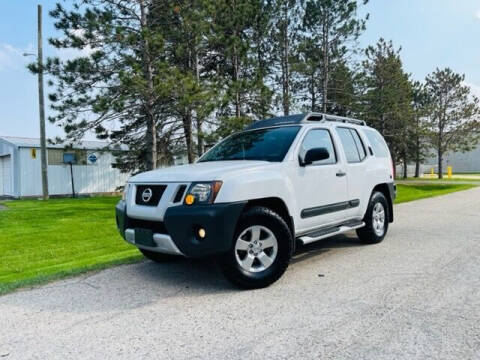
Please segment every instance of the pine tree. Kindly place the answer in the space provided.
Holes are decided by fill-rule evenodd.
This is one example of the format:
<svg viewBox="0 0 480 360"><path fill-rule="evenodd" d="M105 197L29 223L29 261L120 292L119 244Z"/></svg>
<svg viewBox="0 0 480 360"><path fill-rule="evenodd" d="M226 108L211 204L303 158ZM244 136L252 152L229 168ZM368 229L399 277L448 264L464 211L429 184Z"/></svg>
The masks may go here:
<svg viewBox="0 0 480 360"><path fill-rule="evenodd" d="M54 87L54 91L49 95L55 114L48 120L64 128L67 138L78 139L91 130L101 139L109 139L115 143L127 143L130 147L130 154L119 159L117 166L126 171L153 169L157 167L162 157L157 154L161 145L158 141L158 136L167 136L172 132L163 111L168 104L169 87L172 83L170 65L165 61L164 40L161 35L152 30L158 25L150 15L151 2L146 0L137 0L128 2L120 0L83 0L74 2L70 12L59 4L49 13L55 20L55 26L64 36L50 39L50 44L59 49L78 49L79 56L69 60L63 60L57 57L47 59L45 70L52 78L49 85ZM35 66L31 64L30 69L36 71Z"/></svg>
<svg viewBox="0 0 480 360"><path fill-rule="evenodd" d="M209 50L208 39L210 35L211 21L209 14L212 9L212 0L180 0L174 3L168 0L154 0L154 11L152 15L161 25L158 30L165 39L167 58L170 65L175 67L176 86L172 89L170 102L172 106L171 116L181 123L184 137L186 151L189 162L194 162L196 153L199 157L203 152L203 132L202 127L205 120L213 110L214 104L215 92L209 77L202 71L205 59ZM196 148L194 142L194 130L196 126L197 141Z"/></svg>
<svg viewBox="0 0 480 360"><path fill-rule="evenodd" d="M357 74L351 69L343 59L332 64L330 73L328 86L329 92L329 100L327 104L327 113L343 116L349 116L354 115L358 96L357 91Z"/></svg>
<svg viewBox="0 0 480 360"><path fill-rule="evenodd" d="M321 111L321 104L319 98L322 93L322 57L320 49L312 39L308 38L303 38L296 49L295 60L291 70L295 72L294 84L294 88L297 96L305 106L307 108L311 111Z"/></svg>
<svg viewBox="0 0 480 360"><path fill-rule="evenodd" d="M222 103L219 109L219 116L224 117L234 117L238 119L253 116L251 103L255 103L259 84L256 75L257 66L256 54L252 54L252 49L254 45L253 30L256 17L261 8L261 0L216 0L215 5L215 10L213 14L213 31L211 39L212 50L210 58L210 67L216 71L219 80L217 84L221 89Z"/></svg>
<svg viewBox="0 0 480 360"><path fill-rule="evenodd" d="M412 90L409 75L404 72L399 53L401 49L395 50L391 41L387 43L384 39L380 39L375 46L369 46L365 51L367 59L363 63L364 72L363 77L364 95L361 102L360 115L371 126L377 129L385 138L390 148L394 162L399 159L403 160L405 169L408 161L408 146L406 141L409 137L413 116L412 101Z"/></svg>
<svg viewBox="0 0 480 360"><path fill-rule="evenodd" d="M275 74L274 79L274 83L279 85L277 100L279 100L284 115L289 115L291 107L295 101L293 91L293 74L294 60L298 44L300 28L299 24L303 15L303 4L304 0L278 0L272 2L274 3L272 11L273 23L271 35L274 45L272 49Z"/></svg>
<svg viewBox="0 0 480 360"><path fill-rule="evenodd" d="M464 84L465 76L454 72L449 68L441 70L437 68L433 73L429 74L426 78L426 88L430 101L430 111L427 123L430 134L431 143L437 152L438 160L438 172L439 178L443 178L443 158L446 153L450 151L466 151L470 150L476 146L480 139L480 110L479 99L472 95L469 87Z"/></svg>
<svg viewBox="0 0 480 360"><path fill-rule="evenodd" d="M365 19L357 18L358 4L356 0L308 0L306 3L303 24L304 34L304 46L305 58L310 64L307 71L310 79L309 88L311 99L312 111L314 111L316 106L316 95L314 92L318 91L317 87L313 80L314 70L320 73L321 82L319 87L319 91L322 97L321 108L323 112L327 112L329 100L329 77L332 67L335 62L343 59L348 50L347 43L356 40L364 30L368 14ZM368 0L363 0L363 4L367 4ZM316 70L312 65L320 67Z"/></svg>

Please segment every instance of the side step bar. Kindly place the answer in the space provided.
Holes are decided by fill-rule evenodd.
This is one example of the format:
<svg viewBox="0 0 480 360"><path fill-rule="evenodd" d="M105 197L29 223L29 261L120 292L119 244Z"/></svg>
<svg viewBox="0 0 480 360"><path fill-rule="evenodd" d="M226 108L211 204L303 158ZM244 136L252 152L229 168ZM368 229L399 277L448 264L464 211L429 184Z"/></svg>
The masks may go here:
<svg viewBox="0 0 480 360"><path fill-rule="evenodd" d="M351 221L346 223L335 226L319 229L301 236L297 238L303 245L307 244L329 237L347 232L353 230L366 226L363 221Z"/></svg>

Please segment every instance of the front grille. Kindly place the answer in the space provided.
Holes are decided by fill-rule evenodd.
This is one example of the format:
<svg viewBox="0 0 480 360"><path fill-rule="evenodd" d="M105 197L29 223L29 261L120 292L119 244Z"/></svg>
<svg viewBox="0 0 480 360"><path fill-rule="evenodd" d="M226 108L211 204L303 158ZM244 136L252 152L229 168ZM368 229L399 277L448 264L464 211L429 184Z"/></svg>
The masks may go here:
<svg viewBox="0 0 480 360"><path fill-rule="evenodd" d="M186 185L180 185L178 189L173 202L176 203L180 202L182 199L186 189Z"/></svg>
<svg viewBox="0 0 480 360"><path fill-rule="evenodd" d="M152 230L154 233L167 234L169 234L168 233L165 226L163 222L159 221L153 221L143 220L131 218L129 217L127 220L126 228L130 228L134 229L136 228Z"/></svg>
<svg viewBox="0 0 480 360"><path fill-rule="evenodd" d="M153 206L157 206L167 186L165 185L137 185L136 190L136 205Z"/></svg>

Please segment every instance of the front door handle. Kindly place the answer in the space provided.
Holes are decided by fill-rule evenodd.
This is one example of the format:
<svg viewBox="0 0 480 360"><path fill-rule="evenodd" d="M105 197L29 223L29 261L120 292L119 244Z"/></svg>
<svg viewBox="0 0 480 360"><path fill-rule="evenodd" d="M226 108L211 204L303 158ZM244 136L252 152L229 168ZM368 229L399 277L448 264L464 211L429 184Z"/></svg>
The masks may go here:
<svg viewBox="0 0 480 360"><path fill-rule="evenodd" d="M337 178L338 177L341 177L346 176L346 173L340 170L340 171L336 173Z"/></svg>

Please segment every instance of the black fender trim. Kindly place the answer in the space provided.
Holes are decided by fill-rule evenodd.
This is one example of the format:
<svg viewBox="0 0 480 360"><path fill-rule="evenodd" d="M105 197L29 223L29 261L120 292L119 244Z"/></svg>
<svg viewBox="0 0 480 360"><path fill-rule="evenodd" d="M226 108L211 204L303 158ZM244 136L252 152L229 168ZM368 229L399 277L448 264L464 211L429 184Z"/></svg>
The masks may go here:
<svg viewBox="0 0 480 360"><path fill-rule="evenodd" d="M394 220L393 205L396 198L397 193L396 184L393 182L389 182L391 183L387 183L389 195L389 222L392 223L393 223Z"/></svg>
<svg viewBox="0 0 480 360"><path fill-rule="evenodd" d="M121 200L117 203L115 210L116 212L116 220L117 228L122 237L125 238L125 234L126 216L126 206L125 201Z"/></svg>
<svg viewBox="0 0 480 360"><path fill-rule="evenodd" d="M392 183L387 183L390 195L390 197L393 203L396 198L396 192L397 194L396 185L394 182L390 182Z"/></svg>
<svg viewBox="0 0 480 360"><path fill-rule="evenodd" d="M179 250L187 257L200 257L227 252L230 248L232 244L234 234L238 220L247 202L224 203L201 205L184 205L169 207L164 216L164 223L168 233ZM204 228L206 235L202 240L198 235L198 229Z"/></svg>

